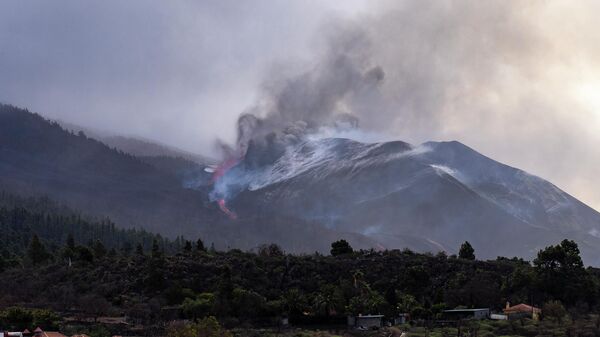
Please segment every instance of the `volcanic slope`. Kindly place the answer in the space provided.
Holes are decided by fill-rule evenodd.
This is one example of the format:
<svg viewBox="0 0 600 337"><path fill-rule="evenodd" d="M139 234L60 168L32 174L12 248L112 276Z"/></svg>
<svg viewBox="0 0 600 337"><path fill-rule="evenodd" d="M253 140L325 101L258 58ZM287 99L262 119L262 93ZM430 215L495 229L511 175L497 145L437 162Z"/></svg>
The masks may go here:
<svg viewBox="0 0 600 337"><path fill-rule="evenodd" d="M518 169L497 162L458 142L430 142L415 146L400 141L369 144L338 138L327 138L302 142L289 150L271 165L253 169L243 162L226 174L225 179L237 179L248 186L228 204L241 215L255 212L286 215L322 223L332 230L366 236L385 248L409 248L421 251L440 251L455 252L463 241L470 240L481 258L494 258L498 256L518 256L530 258L541 248L567 238L577 240L587 263L596 264L600 261L600 214L547 181Z"/></svg>

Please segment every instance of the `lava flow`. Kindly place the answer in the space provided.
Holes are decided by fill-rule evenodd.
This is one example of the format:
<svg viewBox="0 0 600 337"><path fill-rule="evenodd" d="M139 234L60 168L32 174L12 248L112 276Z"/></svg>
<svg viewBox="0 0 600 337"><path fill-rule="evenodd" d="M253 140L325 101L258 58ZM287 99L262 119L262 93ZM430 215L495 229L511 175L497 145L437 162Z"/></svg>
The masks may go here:
<svg viewBox="0 0 600 337"><path fill-rule="evenodd" d="M217 201L221 211L222 211L233 220L237 219L237 217L236 213L235 213L228 208L227 207L225 203L225 199L220 199Z"/></svg>
<svg viewBox="0 0 600 337"><path fill-rule="evenodd" d="M235 157L233 157L224 161L216 167L214 172L212 176L212 183L214 183L223 176L224 176L227 171L239 163L240 159Z"/></svg>
<svg viewBox="0 0 600 337"><path fill-rule="evenodd" d="M212 176L212 184L216 183L219 179L225 175L227 171L239 163L240 159L235 157L233 157L226 160L219 165L215 170ZM237 219L236 213L229 209L226 205L225 198L221 198L217 200L220 209L230 218L234 220Z"/></svg>

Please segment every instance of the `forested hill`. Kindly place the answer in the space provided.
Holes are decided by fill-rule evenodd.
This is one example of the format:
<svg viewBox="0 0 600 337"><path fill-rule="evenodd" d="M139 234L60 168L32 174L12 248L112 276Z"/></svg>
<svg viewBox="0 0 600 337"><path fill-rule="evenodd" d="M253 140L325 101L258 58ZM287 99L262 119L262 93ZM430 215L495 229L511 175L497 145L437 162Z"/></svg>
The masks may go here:
<svg viewBox="0 0 600 337"><path fill-rule="evenodd" d="M74 243L81 244L108 252L113 249L121 254L131 252L139 246L144 250L150 250L155 240L164 252L177 252L181 247L183 239L169 240L159 235L148 232L142 229L120 229L108 218L94 218L83 215L43 197L36 197L24 198L0 191L0 257L4 262L0 264L6 267L12 265L19 265L26 263L25 258L27 251L31 245L32 238L36 236L45 248L48 259L61 256L61 248L66 245L70 236Z"/></svg>
<svg viewBox="0 0 600 337"><path fill-rule="evenodd" d="M23 195L46 195L73 208L93 215L108 216L122 227L140 227L157 232L196 235L200 225L209 222L215 222L214 218L221 216L215 208L207 204L206 195L201 192L183 188L180 178L128 154L110 148L104 144L88 137L82 133L74 134L34 113L8 105L0 105L0 189Z"/></svg>

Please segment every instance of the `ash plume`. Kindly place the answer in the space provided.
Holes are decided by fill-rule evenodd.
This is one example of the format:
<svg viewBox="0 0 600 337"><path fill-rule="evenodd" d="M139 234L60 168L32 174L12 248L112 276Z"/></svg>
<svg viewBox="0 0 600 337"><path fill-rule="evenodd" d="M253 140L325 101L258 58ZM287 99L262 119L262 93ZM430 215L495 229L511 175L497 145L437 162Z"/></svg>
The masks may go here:
<svg viewBox="0 0 600 337"><path fill-rule="evenodd" d="M371 60L370 40L363 30L345 26L334 28L326 40L325 49L318 61L309 69L294 76L287 77L274 74L265 81L261 98L258 103L248 109L239 116L237 123L237 143L235 149L224 147L223 151L225 159L222 166L218 168L211 198L224 206L223 200L229 199L250 183L253 171L272 163L283 154L288 146L296 144L309 135L317 133L324 127L345 130L358 128L360 123L360 115L365 113L357 103L364 97L369 97L378 91L385 76L384 71Z"/></svg>
<svg viewBox="0 0 600 337"><path fill-rule="evenodd" d="M366 34L358 29L339 29L328 38L327 48L320 61L307 71L290 78L279 78L275 75L266 81L260 103L247 110L238 118L238 140L237 145L241 156L245 156L254 147L262 149L266 147L276 156L288 145L296 143L306 135L318 131L321 127L348 128L358 128L360 111L356 111L354 101L377 90L384 78L384 71L370 60L370 42ZM257 158L256 165L267 164L271 158Z"/></svg>
<svg viewBox="0 0 600 337"><path fill-rule="evenodd" d="M372 5L373 11L351 22L339 23L321 30L326 36L324 47L312 68L293 76L272 75L267 77L258 103L246 110L239 120L238 144L233 152L243 160L245 173L267 165L280 156L288 146L324 127L359 129L370 132L387 133L412 144L433 140L458 140L500 160L554 181L560 186L597 205L600 196L585 183L595 177L600 155L589 146L600 139L596 130L600 122L599 101L596 94L598 86L598 44L591 41L600 41L598 31L584 28L595 22L592 15L594 6L571 6L542 2L520 3L493 1L483 3L468 1L441 1L436 2L408 1L383 1ZM563 14L572 19L573 26L561 25ZM240 179L249 179L246 174L235 174Z"/></svg>

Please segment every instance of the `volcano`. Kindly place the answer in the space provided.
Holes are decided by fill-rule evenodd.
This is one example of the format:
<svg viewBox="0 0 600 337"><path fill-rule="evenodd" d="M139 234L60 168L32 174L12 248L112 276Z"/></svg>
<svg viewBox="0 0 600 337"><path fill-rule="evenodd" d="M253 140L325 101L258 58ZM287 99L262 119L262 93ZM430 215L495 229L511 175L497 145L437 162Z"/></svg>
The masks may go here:
<svg viewBox="0 0 600 337"><path fill-rule="evenodd" d="M523 171L495 161L458 142L428 142L417 146L399 141L367 144L343 138L326 138L301 141L278 155L270 163L257 166L254 156L271 157L267 149L251 149L242 161L224 174L223 179L238 190L227 203L242 219L256 214L293 217L320 224L334 232L356 234L374 247L405 248L422 251L455 253L462 242L469 240L481 258L495 258L499 256L532 258L541 248L568 238L577 241L587 264L600 263L600 214L549 182Z"/></svg>

